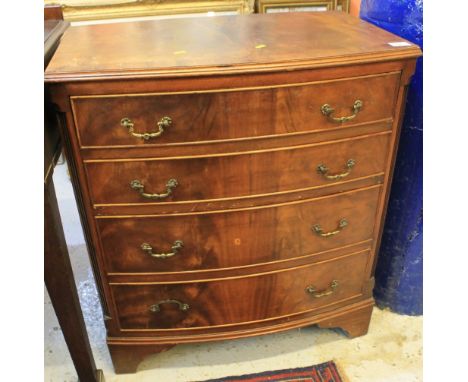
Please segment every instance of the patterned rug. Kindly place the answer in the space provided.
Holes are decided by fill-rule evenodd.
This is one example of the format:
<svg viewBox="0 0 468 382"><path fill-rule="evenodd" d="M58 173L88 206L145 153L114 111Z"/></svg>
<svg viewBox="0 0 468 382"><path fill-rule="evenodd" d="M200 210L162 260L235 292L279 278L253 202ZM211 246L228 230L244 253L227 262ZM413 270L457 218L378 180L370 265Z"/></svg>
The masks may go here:
<svg viewBox="0 0 468 382"><path fill-rule="evenodd" d="M321 364L308 367L273 371L269 371L261 373L226 377L204 381L205 382L268 382L343 382L343 381L339 374L336 365L332 360Z"/></svg>

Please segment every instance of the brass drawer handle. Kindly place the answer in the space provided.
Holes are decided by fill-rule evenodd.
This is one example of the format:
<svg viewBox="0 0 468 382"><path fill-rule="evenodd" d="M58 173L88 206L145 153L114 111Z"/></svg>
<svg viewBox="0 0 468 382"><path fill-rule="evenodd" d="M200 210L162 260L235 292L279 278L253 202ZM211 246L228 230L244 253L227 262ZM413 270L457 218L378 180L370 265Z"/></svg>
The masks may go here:
<svg viewBox="0 0 468 382"><path fill-rule="evenodd" d="M342 218L339 222L338 228L336 230L329 232L324 232L319 224L314 225L313 228L314 232L323 237L330 237L335 235L342 231L342 229L346 227L348 225L348 221L344 218Z"/></svg>
<svg viewBox="0 0 468 382"><path fill-rule="evenodd" d="M364 103L360 100L356 100L354 103L353 108L353 114L349 116L341 117L333 117L332 114L335 110L328 104L325 104L321 106L321 110L322 114L326 116L331 120L335 122L340 123L346 122L355 118L361 109Z"/></svg>
<svg viewBox="0 0 468 382"><path fill-rule="evenodd" d="M121 125L127 128L130 134L135 137L140 138L147 140L161 136L165 128L169 127L172 123L172 118L165 116L157 123L158 131L149 133L136 133L134 130L134 123L131 119L127 118L121 118Z"/></svg>
<svg viewBox="0 0 468 382"><path fill-rule="evenodd" d="M342 173L333 175L329 174L328 173L329 169L323 164L318 165L317 170L318 173L323 175L326 179L333 180L338 180L343 178L347 176L351 173L351 169L355 166L356 162L352 159L349 159L346 163L346 165L347 171Z"/></svg>
<svg viewBox="0 0 468 382"><path fill-rule="evenodd" d="M333 280L330 284L330 286L326 289L321 291L317 291L315 287L311 285L307 287L306 288L306 292L312 294L315 298L319 298L327 296L333 294L336 290L338 288L339 284L337 280Z"/></svg>
<svg viewBox="0 0 468 382"><path fill-rule="evenodd" d="M138 191L144 198L153 199L163 199L167 197L172 194L173 189L178 186L178 181L175 179L169 179L167 183L166 184L166 192L158 194L154 194L146 193L144 191L144 185L138 180L134 180L130 182L130 187L133 189Z"/></svg>
<svg viewBox="0 0 468 382"><path fill-rule="evenodd" d="M187 304L174 299L168 299L159 301L155 304L150 306L149 309L150 311L155 313L161 311L160 306L160 305L165 304L177 304L180 311L185 311L189 310L190 306Z"/></svg>
<svg viewBox="0 0 468 382"><path fill-rule="evenodd" d="M171 248L172 252L168 253L153 253L152 251L153 249L150 244L146 243L142 243L140 248L150 256L156 258L161 258L163 259L171 257L177 254L179 249L181 249L184 245L183 241L179 240L176 240Z"/></svg>

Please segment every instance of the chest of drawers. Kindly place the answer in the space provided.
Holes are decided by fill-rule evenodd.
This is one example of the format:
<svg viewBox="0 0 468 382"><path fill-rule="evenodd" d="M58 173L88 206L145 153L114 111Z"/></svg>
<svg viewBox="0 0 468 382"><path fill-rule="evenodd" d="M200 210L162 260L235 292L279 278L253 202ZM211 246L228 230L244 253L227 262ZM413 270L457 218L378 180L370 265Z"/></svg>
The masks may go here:
<svg viewBox="0 0 468 382"><path fill-rule="evenodd" d="M373 274L392 173L406 91L420 49L410 43L343 13L326 13L235 16L203 19L171 20L70 27L46 72L46 83L65 127L63 136L78 204L105 316L109 347L116 373L134 372L143 357L181 343L239 338L316 324L322 327L341 327L350 337L366 334L373 306Z"/></svg>

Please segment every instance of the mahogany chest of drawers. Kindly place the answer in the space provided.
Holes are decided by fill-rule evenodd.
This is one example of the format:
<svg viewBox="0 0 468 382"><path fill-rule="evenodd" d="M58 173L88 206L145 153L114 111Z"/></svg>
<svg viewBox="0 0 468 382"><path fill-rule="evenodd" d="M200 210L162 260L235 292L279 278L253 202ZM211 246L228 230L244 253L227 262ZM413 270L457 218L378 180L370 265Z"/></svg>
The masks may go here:
<svg viewBox="0 0 468 382"><path fill-rule="evenodd" d="M331 12L196 18L70 27L46 72L46 83L65 126L63 134L73 182L104 312L110 350L116 373L133 372L145 355L161 351L180 343L212 341L264 334L303 326L340 327L351 337L366 334L373 306L373 274L392 173L406 91L420 50L414 45L347 14Z"/></svg>

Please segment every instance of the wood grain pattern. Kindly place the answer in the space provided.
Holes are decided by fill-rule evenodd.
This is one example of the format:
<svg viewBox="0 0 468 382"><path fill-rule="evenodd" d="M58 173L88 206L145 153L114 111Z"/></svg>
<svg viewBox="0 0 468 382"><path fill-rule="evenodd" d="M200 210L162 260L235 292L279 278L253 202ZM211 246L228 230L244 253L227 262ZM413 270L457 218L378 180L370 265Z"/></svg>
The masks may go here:
<svg viewBox="0 0 468 382"><path fill-rule="evenodd" d="M73 98L72 101L80 145L84 147L123 145L138 146L168 143L210 141L283 134L327 128L344 127L358 123L373 121L392 117L399 76L398 72L389 74L305 85L238 91L231 90L205 93L148 95L125 95ZM135 123L135 131L141 133L157 131L156 123L164 116L172 118L172 123L161 136L147 141L131 136L126 128L120 125L121 118L129 118ZM359 100L363 101L363 108L352 121L341 124L332 121L321 113L322 104L331 104L335 109L334 116L347 116L352 114L354 101Z"/></svg>
<svg viewBox="0 0 468 382"><path fill-rule="evenodd" d="M194 342L192 338L196 336L197 342L202 342L235 338L240 338L255 335L272 333L283 330L311 325L317 323L326 317L331 319L341 314L347 316L356 308L360 310L361 307L374 307L374 302L371 296L362 294L327 305L322 305L311 310L291 315L287 315L275 318L247 322L235 324L227 324L223 326L209 327L202 327L154 329L122 329L119 333L118 337L112 336L108 336L108 343L133 343L134 345L141 344L173 344Z"/></svg>
<svg viewBox="0 0 468 382"><path fill-rule="evenodd" d="M97 219L103 249L110 272L133 272L137 271L158 272L232 267L294 257L335 248L371 238L373 231L373 222L381 188L376 186L360 191L353 191L339 195L275 207L266 206L255 210L242 210L235 212L190 214L178 216L170 215L140 217ZM183 240L184 246L175 256L165 259L154 259L141 249L141 243L149 243L156 253L168 253L175 240ZM313 225L320 224L326 232L335 230L341 218L346 218L350 224L334 237L325 238L319 236L311 230Z"/></svg>
<svg viewBox="0 0 468 382"><path fill-rule="evenodd" d="M93 213L96 219L104 218L107 216L126 216L176 214L191 213L196 213L231 210L248 209L271 205L278 205L287 202L295 202L303 200L310 199L332 194L345 192L361 188L365 188L383 183L384 173L379 173L370 176L328 183L324 185L308 188L304 188L271 194L251 195L241 197L237 197L218 199L200 200L182 201L175 202L128 204L94 205Z"/></svg>
<svg viewBox="0 0 468 382"><path fill-rule="evenodd" d="M361 63L357 65L341 65L329 67L310 67L306 65L299 68L293 66L286 70L280 68L264 72L260 66L254 71L243 72L241 76L222 73L208 76L202 75L187 75L154 76L148 75L141 78L139 76L131 78L108 78L104 80L91 80L84 77L79 81L71 81L65 78L55 82L45 78L47 84L55 89L54 94L54 99L63 111L71 111L70 99L63 98L66 93L70 97L133 94L148 94L161 93L213 91L221 89L238 89L281 86L300 83L352 78L360 76L379 75L396 71L401 72L404 67L414 59L413 57L401 57L391 61L375 61L371 63Z"/></svg>
<svg viewBox="0 0 468 382"><path fill-rule="evenodd" d="M240 323L277 317L306 311L361 294L363 274L370 254L366 251L321 263L258 277L248 277L231 280L195 283L191 284L149 285L116 285L112 287L119 314L119 321L122 329L159 329L213 326ZM312 285L319 291L327 290L332 280L338 280L339 285L333 294L319 298L314 297L305 290L307 286ZM150 312L149 307L159 301L173 299L189 304L190 308L186 311L179 310L176 304L161 304L161 312Z"/></svg>
<svg viewBox="0 0 468 382"><path fill-rule="evenodd" d="M46 79L50 81L135 77L142 75L167 75L173 73L229 73L243 71L281 70L286 67L306 65L310 67L340 65L354 63L372 62L418 56L420 51L414 44L408 42L409 46L394 48L388 42L400 42L405 40L363 21L340 12L303 13L235 16L162 20L85 26L70 29L65 35L63 42L46 73ZM267 46L261 49L255 48L260 44Z"/></svg>
<svg viewBox="0 0 468 382"><path fill-rule="evenodd" d="M355 334L367 332L368 327L374 304L373 299L369 298L356 302L350 302L343 306L332 305L331 308L323 308L318 311L309 312L304 314L298 315L293 319L289 316L271 322L263 322L259 325L249 325L239 330L231 327L219 328L211 333L206 331L201 334L197 335L197 341L201 342L246 337L272 333L305 326L324 323L324 327L334 327L339 323L347 333ZM144 332L144 336L138 331L126 331L118 337L111 336L106 339L111 353L115 368L119 372L135 372L138 365L147 355L170 349L175 344L192 342L191 336L183 334L169 336L149 335L160 332L154 330ZM115 356L113 349L117 349ZM178 334L183 330L177 330ZM333 318L338 319L333 322Z"/></svg>
<svg viewBox="0 0 468 382"><path fill-rule="evenodd" d="M67 123L64 136L85 229L107 316L108 343L118 372L134 371L140 359L151 351L161 351L174 344L229 339L269 333L315 324L325 327L342 327L352 336L366 333L372 309L373 270L385 213L406 91L420 50L414 45L394 48L387 43L404 40L345 14L324 13L212 18L208 20L191 20L118 24L72 28L46 74L53 99ZM181 183L173 197L160 203L140 201L121 185L136 171L152 192L159 192L159 186L176 173ZM314 275L320 288L325 288L334 272L346 281L343 295L331 303L316 303L300 297L298 283ZM335 163L357 152L360 158L349 179L321 184L314 170L317 156L333 162L325 164L335 173ZM145 143L130 136L119 120L125 116L133 119L137 133L153 127L156 121L169 113L174 122L159 139ZM192 314L184 318L171 304L164 306L162 319L154 319L144 307L153 297L170 298L168 291L176 298L194 298ZM349 115L355 99L364 100L364 107L354 120L340 125L330 121L319 111L324 102L334 106L336 116ZM157 251L167 252L177 238L185 241L179 254L164 260L152 258L139 248L146 241ZM318 237L311 229L312 224L322 224L324 231L332 231L343 216L350 221L341 233L329 238ZM244 298L218 307L241 291ZM176 48L187 52L174 54Z"/></svg>
<svg viewBox="0 0 468 382"><path fill-rule="evenodd" d="M329 169L329 175L347 173L347 162L352 158L356 163L344 181L381 173L385 167L390 134L384 134L301 148L285 148L280 151L272 151L255 154L221 156L217 157L205 157L170 160L153 160L88 163L87 168L88 177L94 204L116 204L139 203L148 204L183 201L198 201L223 198L275 193L326 185L336 182L327 178L317 170L318 165L325 164ZM130 182L135 179L141 181L146 193L160 193L165 191L167 181L173 178L178 181L178 185L167 198L158 200L145 198L137 190L130 188Z"/></svg>
<svg viewBox="0 0 468 382"><path fill-rule="evenodd" d="M108 277L109 285L120 284L135 284L135 285L148 283L167 284L171 284L183 282L195 282L209 280L229 279L243 277L246 275L258 275L270 273L274 273L281 269L295 268L344 256L351 254L368 250L372 247L372 239L367 239L356 243L350 244L329 250L306 254L297 257L293 257L261 263L253 263L240 266L224 268L214 268L191 270L185 270L182 272L159 272L154 273L149 271L141 272L109 272Z"/></svg>
<svg viewBox="0 0 468 382"><path fill-rule="evenodd" d="M273 150L293 146L301 146L368 135L391 131L393 124L392 118L344 126L338 124L334 127L327 127L320 130L256 137L251 137L214 141L192 142L180 142L172 144L159 144L127 146L110 146L104 147L96 146L89 148L82 147L80 155L84 163L94 163L129 159L129 148L131 148L131 159L146 158L168 158L192 156L225 155L229 153L255 152Z"/></svg>

